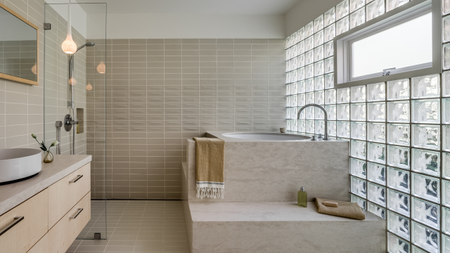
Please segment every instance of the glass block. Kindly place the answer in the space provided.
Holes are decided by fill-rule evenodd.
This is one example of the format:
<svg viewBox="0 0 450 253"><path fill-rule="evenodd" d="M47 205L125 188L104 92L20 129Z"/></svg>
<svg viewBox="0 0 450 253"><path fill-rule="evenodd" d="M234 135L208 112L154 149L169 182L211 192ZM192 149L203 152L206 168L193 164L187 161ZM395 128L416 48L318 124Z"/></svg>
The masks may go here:
<svg viewBox="0 0 450 253"><path fill-rule="evenodd" d="M385 10L384 0L376 0L371 3L367 5L366 6L366 17L367 21L371 20L383 14L384 14Z"/></svg>
<svg viewBox="0 0 450 253"><path fill-rule="evenodd" d="M351 120L358 121L365 121L366 119L366 104L364 103L360 103L356 104L351 104Z"/></svg>
<svg viewBox="0 0 450 253"><path fill-rule="evenodd" d="M442 96L445 97L450 97L450 71L446 71L442 73Z"/></svg>
<svg viewBox="0 0 450 253"><path fill-rule="evenodd" d="M443 177L449 179L450 179L450 153L448 153L442 152L442 167Z"/></svg>
<svg viewBox="0 0 450 253"><path fill-rule="evenodd" d="M297 93L304 93L305 91L305 83L302 79L302 81L297 82Z"/></svg>
<svg viewBox="0 0 450 253"><path fill-rule="evenodd" d="M305 54L305 64L308 65L314 62L314 51L312 50L308 51Z"/></svg>
<svg viewBox="0 0 450 253"><path fill-rule="evenodd" d="M410 106L409 101L405 101L407 102L387 102L388 120L390 122L408 122L409 124L410 118Z"/></svg>
<svg viewBox="0 0 450 253"><path fill-rule="evenodd" d="M325 108L327 112L328 120L336 120L336 105L326 105Z"/></svg>
<svg viewBox="0 0 450 253"><path fill-rule="evenodd" d="M440 197L439 187L440 183L438 178L436 178L419 174L415 173L412 173L411 178L412 176L412 195L414 195L428 200L434 202L439 203Z"/></svg>
<svg viewBox="0 0 450 253"><path fill-rule="evenodd" d="M386 162L386 145L377 143L373 143L369 142L367 147L368 151L367 159L370 161L385 164Z"/></svg>
<svg viewBox="0 0 450 253"><path fill-rule="evenodd" d="M388 231L389 231L405 239L409 240L410 236L409 233L410 223L409 219L403 216L397 214L390 211L388 211L387 220L387 225Z"/></svg>
<svg viewBox="0 0 450 253"><path fill-rule="evenodd" d="M386 206L386 188L370 182L368 184L368 199L373 202L378 204L384 207Z"/></svg>
<svg viewBox="0 0 450 253"><path fill-rule="evenodd" d="M350 101L350 89L348 88L340 88L342 89L337 89L337 103L349 103Z"/></svg>
<svg viewBox="0 0 450 253"><path fill-rule="evenodd" d="M442 204L446 206L450 207L450 181L446 180L442 180L442 191L443 197Z"/></svg>
<svg viewBox="0 0 450 253"><path fill-rule="evenodd" d="M338 20L347 15L348 15L349 11L349 2L348 0L344 0L336 6L336 20Z"/></svg>
<svg viewBox="0 0 450 253"><path fill-rule="evenodd" d="M385 116L386 114L386 107L384 102L382 103L367 103L367 120L370 121L380 122L386 120Z"/></svg>
<svg viewBox="0 0 450 253"><path fill-rule="evenodd" d="M386 10L387 12L396 8L400 6L409 2L409 0L386 0Z"/></svg>
<svg viewBox="0 0 450 253"><path fill-rule="evenodd" d="M425 249L430 252L434 253L438 253L439 251L439 243L440 239L439 236L439 232L438 232L423 225L419 223L412 221L412 243L417 245Z"/></svg>
<svg viewBox="0 0 450 253"><path fill-rule="evenodd" d="M362 141L351 140L351 156L354 157L364 159L366 159L366 142ZM339 121L338 123L338 133L339 131Z"/></svg>
<svg viewBox="0 0 450 253"><path fill-rule="evenodd" d="M365 84L360 86L355 86L351 87L351 102L365 102L366 94Z"/></svg>
<svg viewBox="0 0 450 253"><path fill-rule="evenodd" d="M305 83L305 92L309 92L314 91L314 79L312 78L308 78L310 79L306 79L304 83Z"/></svg>
<svg viewBox="0 0 450 253"><path fill-rule="evenodd" d="M410 161L409 148L388 145L388 165L402 168L409 169L410 163Z"/></svg>
<svg viewBox="0 0 450 253"><path fill-rule="evenodd" d="M324 27L325 27L335 22L335 7L332 8L326 12L324 14Z"/></svg>
<svg viewBox="0 0 450 253"><path fill-rule="evenodd" d="M374 204L369 202L368 205L368 211L371 212L381 218L386 219L386 210L383 208Z"/></svg>
<svg viewBox="0 0 450 253"><path fill-rule="evenodd" d="M351 194L351 202L358 203L359 206L363 209L365 209L366 204L366 200L359 197L355 195Z"/></svg>
<svg viewBox="0 0 450 253"><path fill-rule="evenodd" d="M349 28L352 29L364 23L365 23L365 10L366 9L362 8L360 10L353 12L355 13L350 14L350 21Z"/></svg>
<svg viewBox="0 0 450 253"><path fill-rule="evenodd" d="M443 47L443 69L446 70L450 69L450 44L444 44Z"/></svg>
<svg viewBox="0 0 450 253"><path fill-rule="evenodd" d="M336 89L330 89L325 91L325 104L335 104L336 102Z"/></svg>
<svg viewBox="0 0 450 253"><path fill-rule="evenodd" d="M440 218L440 209L439 205L434 204L430 202L424 201L414 197L412 197L412 217L413 219L431 227L435 229L439 229L440 225L439 216Z"/></svg>
<svg viewBox="0 0 450 253"><path fill-rule="evenodd" d="M305 120L305 129L306 133L309 133L314 134L315 130L314 125L314 120Z"/></svg>
<svg viewBox="0 0 450 253"><path fill-rule="evenodd" d="M313 35L314 29L313 31L314 27L313 21L309 23L304 27L304 37L306 38L312 35Z"/></svg>
<svg viewBox="0 0 450 253"><path fill-rule="evenodd" d="M318 61L323 59L324 58L323 55L323 46L318 46L318 47L314 49L314 61Z"/></svg>
<svg viewBox="0 0 450 253"><path fill-rule="evenodd" d="M336 136L336 121L328 121L328 135L331 136Z"/></svg>
<svg viewBox="0 0 450 253"><path fill-rule="evenodd" d="M314 32L316 32L322 29L323 27L323 15L321 15L315 19L314 22Z"/></svg>
<svg viewBox="0 0 450 253"><path fill-rule="evenodd" d="M387 197L388 201L388 208L399 213L408 217L410 216L410 196L407 194L390 189L388 189Z"/></svg>
<svg viewBox="0 0 450 253"><path fill-rule="evenodd" d="M412 127L412 146L416 147L439 150L440 148L440 126L432 125L417 125L413 124Z"/></svg>
<svg viewBox="0 0 450 253"><path fill-rule="evenodd" d="M304 111L306 120L307 119L314 119L314 108L310 107L306 108Z"/></svg>
<svg viewBox="0 0 450 253"><path fill-rule="evenodd" d="M329 26L324 29L324 42L327 42L333 40L335 36L335 25L333 24Z"/></svg>
<svg viewBox="0 0 450 253"><path fill-rule="evenodd" d="M325 89L335 88L334 87L334 73L329 73L331 74L326 74L325 77Z"/></svg>
<svg viewBox="0 0 450 253"><path fill-rule="evenodd" d="M315 112L315 119L322 120L324 119L324 114L322 110L318 108L314 108Z"/></svg>
<svg viewBox="0 0 450 253"><path fill-rule="evenodd" d="M349 29L349 17L347 16L336 22L336 36L337 36L348 31Z"/></svg>
<svg viewBox="0 0 450 253"><path fill-rule="evenodd" d="M305 46L304 41L301 41L297 44L298 48L297 47L298 53L299 55L304 53L305 51Z"/></svg>
<svg viewBox="0 0 450 253"><path fill-rule="evenodd" d="M305 68L305 78L310 78L314 76L314 65L312 64L308 65Z"/></svg>
<svg viewBox="0 0 450 253"><path fill-rule="evenodd" d="M305 68L303 67L298 69L298 73L297 80L300 81L305 79Z"/></svg>
<svg viewBox="0 0 450 253"><path fill-rule="evenodd" d="M410 246L409 242L406 241L401 239L398 237L390 233L388 233L388 251L392 253L410 253Z"/></svg>
<svg viewBox="0 0 450 253"><path fill-rule="evenodd" d="M297 105L298 106L304 106L306 104L305 101L305 95L304 93L302 94L298 94Z"/></svg>
<svg viewBox="0 0 450 253"><path fill-rule="evenodd" d="M337 124L337 136L339 137L346 138L350 138L350 122L346 121L338 121Z"/></svg>
<svg viewBox="0 0 450 253"><path fill-rule="evenodd" d="M408 146L410 145L410 125L408 124L388 124L388 131L387 140L389 144L403 145Z"/></svg>
<svg viewBox="0 0 450 253"><path fill-rule="evenodd" d="M315 134L323 134L324 132L324 121L322 120L315 120Z"/></svg>
<svg viewBox="0 0 450 253"><path fill-rule="evenodd" d="M409 179L411 174L407 171L399 169L388 167L387 185L391 188L408 193L410 192L410 183Z"/></svg>
<svg viewBox="0 0 450 253"><path fill-rule="evenodd" d="M351 163L350 168L350 173L355 176L360 177L364 179L366 178L366 162L362 160L351 158L350 163Z"/></svg>
<svg viewBox="0 0 450 253"><path fill-rule="evenodd" d="M367 85L367 101L369 102L380 101L384 101L386 97L385 84L386 83L382 82L380 83L376 83Z"/></svg>
<svg viewBox="0 0 450 253"><path fill-rule="evenodd" d="M354 139L365 140L366 138L366 123L364 122L351 122L351 138Z"/></svg>
<svg viewBox="0 0 450 253"><path fill-rule="evenodd" d="M421 249L414 245L412 245L412 253L428 253L428 252Z"/></svg>
<svg viewBox="0 0 450 253"><path fill-rule="evenodd" d="M387 100L396 100L409 99L410 94L409 87L409 79L401 79L403 80L388 81L387 84Z"/></svg>
<svg viewBox="0 0 450 253"><path fill-rule="evenodd" d="M337 120L349 120L349 105L347 104L338 104L337 107Z"/></svg>
<svg viewBox="0 0 450 253"><path fill-rule="evenodd" d="M440 100L438 99L431 99L427 100L412 100L412 117L411 121L414 123L440 123Z"/></svg>
<svg viewBox="0 0 450 253"><path fill-rule="evenodd" d="M351 177L351 192L361 197L366 197L366 181L355 177Z"/></svg>
<svg viewBox="0 0 450 253"><path fill-rule="evenodd" d="M385 124L383 123L367 123L367 139L368 141L379 142L385 142Z"/></svg>
<svg viewBox="0 0 450 253"><path fill-rule="evenodd" d="M386 185L386 167L383 165L378 164L370 162L368 162L367 165L368 171L367 176L368 174L368 180L375 182L379 184Z"/></svg>
<svg viewBox="0 0 450 253"><path fill-rule="evenodd" d="M446 99L442 99L442 107L443 105L442 112L442 117L443 115L442 123L445 124L450 124L450 98L444 98Z"/></svg>
<svg viewBox="0 0 450 253"><path fill-rule="evenodd" d="M306 127L305 125L306 123L304 119L299 120L297 122L297 126L298 132L305 133L306 131Z"/></svg>
<svg viewBox="0 0 450 253"><path fill-rule="evenodd" d="M334 55L334 46L333 41L329 42L324 45L324 57L326 58Z"/></svg>
<svg viewBox="0 0 450 253"><path fill-rule="evenodd" d="M304 67L305 63L305 54L303 53L297 57L297 64L299 68L302 67Z"/></svg>
<svg viewBox="0 0 450 253"><path fill-rule="evenodd" d="M365 0L350 0L350 12L352 12L364 6L365 4Z"/></svg>
<svg viewBox="0 0 450 253"><path fill-rule="evenodd" d="M324 34L323 30L321 30L317 32L314 36L314 47L316 47L323 44L324 40Z"/></svg>
<svg viewBox="0 0 450 253"><path fill-rule="evenodd" d="M441 252L450 252L450 237L443 234L442 237L442 245L443 243L442 247L443 251Z"/></svg>
<svg viewBox="0 0 450 253"><path fill-rule="evenodd" d="M314 45L314 36L309 36L311 37L306 38L304 43L305 47L305 52L309 51L309 50L313 49Z"/></svg>
<svg viewBox="0 0 450 253"><path fill-rule="evenodd" d="M315 76L323 75L324 73L324 61L319 61L314 64Z"/></svg>
<svg viewBox="0 0 450 253"><path fill-rule="evenodd" d="M443 14L447 14L450 13L450 0L442 0L442 12Z"/></svg>
<svg viewBox="0 0 450 253"><path fill-rule="evenodd" d="M439 97L440 95L440 76L438 75L427 75L429 76L425 76L412 78L412 98L424 98Z"/></svg>
<svg viewBox="0 0 450 253"><path fill-rule="evenodd" d="M324 103L324 91L316 91L315 94L315 103L321 105L325 104ZM320 111L320 109L316 108L316 109Z"/></svg>
<svg viewBox="0 0 450 253"><path fill-rule="evenodd" d="M310 93L306 93L305 96L306 104L310 104L314 103L315 99L314 101L314 93L312 92L308 92ZM308 108L305 110L311 109L311 110L314 108Z"/></svg>
<svg viewBox="0 0 450 253"><path fill-rule="evenodd" d="M332 57L325 59L324 68L324 72L327 73L334 72L334 58Z"/></svg>
<svg viewBox="0 0 450 253"><path fill-rule="evenodd" d="M445 207L443 207L442 210L442 231L447 234L450 234L450 209ZM449 249L450 251L450 246Z"/></svg>
<svg viewBox="0 0 450 253"><path fill-rule="evenodd" d="M442 128L443 136L442 140L443 140L442 146L442 150L446 151L450 151L450 125L443 125Z"/></svg>

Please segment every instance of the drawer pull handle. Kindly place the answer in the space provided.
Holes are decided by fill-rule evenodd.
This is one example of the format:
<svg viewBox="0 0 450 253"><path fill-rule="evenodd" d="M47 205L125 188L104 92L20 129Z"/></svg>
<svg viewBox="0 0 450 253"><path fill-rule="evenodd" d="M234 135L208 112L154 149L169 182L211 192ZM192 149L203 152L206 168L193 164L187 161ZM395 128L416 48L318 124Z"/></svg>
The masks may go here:
<svg viewBox="0 0 450 253"><path fill-rule="evenodd" d="M74 179L69 182L70 183L74 183L81 179L83 176L84 175L79 175Z"/></svg>
<svg viewBox="0 0 450 253"><path fill-rule="evenodd" d="M76 219L79 215L84 209L82 208L78 208L77 212L72 216L71 215L70 219Z"/></svg>
<svg viewBox="0 0 450 253"><path fill-rule="evenodd" d="M16 225L23 220L24 220L24 216L17 216L19 217L15 217L13 222L5 228L4 229L0 231L0 236L2 235L12 228Z"/></svg>

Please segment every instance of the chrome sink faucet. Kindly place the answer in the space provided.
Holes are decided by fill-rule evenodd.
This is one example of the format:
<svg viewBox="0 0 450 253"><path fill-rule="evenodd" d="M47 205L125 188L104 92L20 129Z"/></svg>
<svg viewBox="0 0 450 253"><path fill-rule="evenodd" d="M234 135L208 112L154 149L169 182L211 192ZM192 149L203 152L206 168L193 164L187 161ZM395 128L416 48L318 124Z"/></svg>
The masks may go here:
<svg viewBox="0 0 450 253"><path fill-rule="evenodd" d="M298 113L297 119L300 119L300 115L301 113L305 108L313 106L314 107L320 108L324 113L324 117L325 131L324 135L323 140L328 140L327 121L327 113L325 109L325 108L320 105L316 104L308 104L300 108L300 109ZM313 134L312 140L315 140L315 136ZM319 133L319 138L321 138L321 136Z"/></svg>

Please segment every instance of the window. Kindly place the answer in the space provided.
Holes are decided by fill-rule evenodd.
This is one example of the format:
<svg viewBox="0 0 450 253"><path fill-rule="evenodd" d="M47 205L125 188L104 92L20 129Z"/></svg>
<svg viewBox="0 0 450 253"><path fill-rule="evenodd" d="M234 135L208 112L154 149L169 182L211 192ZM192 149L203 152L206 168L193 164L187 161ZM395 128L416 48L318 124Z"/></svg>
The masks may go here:
<svg viewBox="0 0 450 253"><path fill-rule="evenodd" d="M403 6L379 19L372 20L358 28L335 38L336 57L335 61L336 71L335 82L338 87L343 87L364 84L370 82L378 82L402 78L410 75L414 71L414 75L422 75L440 73L441 68L440 59L440 46L441 40L439 32L434 32L436 23L433 19L432 6L432 1L424 1L418 4L412 3ZM440 30L440 22L437 22L439 27Z"/></svg>

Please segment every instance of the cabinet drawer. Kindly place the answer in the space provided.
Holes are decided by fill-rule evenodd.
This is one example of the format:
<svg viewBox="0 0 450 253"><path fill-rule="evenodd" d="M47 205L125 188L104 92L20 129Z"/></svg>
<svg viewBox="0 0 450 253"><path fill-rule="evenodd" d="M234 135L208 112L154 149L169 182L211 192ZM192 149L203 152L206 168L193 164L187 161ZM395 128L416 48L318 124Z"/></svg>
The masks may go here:
<svg viewBox="0 0 450 253"><path fill-rule="evenodd" d="M0 217L0 230L2 230L0 237L0 253L26 253L48 230L48 190L46 189L17 206L1 216ZM22 219L17 217L24 217Z"/></svg>
<svg viewBox="0 0 450 253"><path fill-rule="evenodd" d="M48 233L49 239L49 252L54 253L65 253L79 234L89 221L91 217L91 205L90 192L84 196L62 219L58 221L54 227L52 227Z"/></svg>
<svg viewBox="0 0 450 253"><path fill-rule="evenodd" d="M50 228L70 210L76 203L80 201L82 197L86 195L90 190L90 163L89 163L49 187L49 226Z"/></svg>
<svg viewBox="0 0 450 253"><path fill-rule="evenodd" d="M38 243L33 246L27 253L49 253L49 238L47 233L45 236L38 241Z"/></svg>

